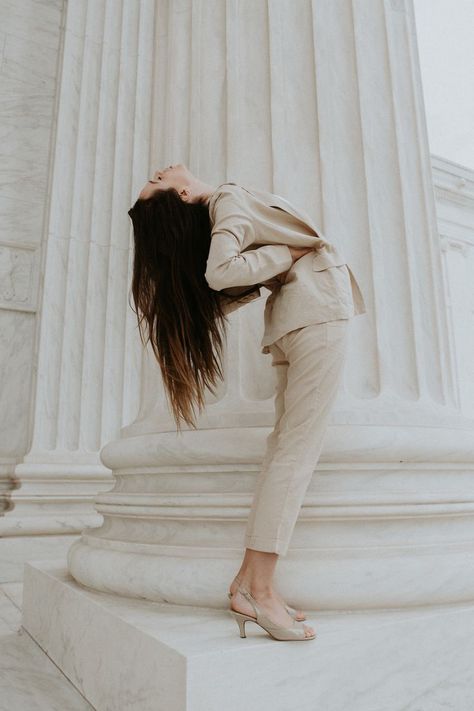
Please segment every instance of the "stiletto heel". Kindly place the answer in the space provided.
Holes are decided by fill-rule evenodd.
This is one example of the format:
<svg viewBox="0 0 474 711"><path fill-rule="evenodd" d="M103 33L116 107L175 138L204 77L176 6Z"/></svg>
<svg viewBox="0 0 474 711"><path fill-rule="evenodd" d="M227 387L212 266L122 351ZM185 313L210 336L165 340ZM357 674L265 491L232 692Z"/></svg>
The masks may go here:
<svg viewBox="0 0 474 711"><path fill-rule="evenodd" d="M297 641L310 640L316 638L316 633L310 636L306 636L304 627L297 621L293 619L293 627L285 627L274 622L261 610L253 596L246 590L239 586L238 591L241 594L250 602L255 612L255 617L245 614L229 608L230 614L236 619L239 626L241 639L246 637L245 628L245 622L250 621L254 622L264 629L273 639L281 641Z"/></svg>
<svg viewBox="0 0 474 711"><path fill-rule="evenodd" d="M241 638L246 638L245 627L245 622L253 619L241 613L231 610L230 610L231 614L236 620L238 624Z"/></svg>

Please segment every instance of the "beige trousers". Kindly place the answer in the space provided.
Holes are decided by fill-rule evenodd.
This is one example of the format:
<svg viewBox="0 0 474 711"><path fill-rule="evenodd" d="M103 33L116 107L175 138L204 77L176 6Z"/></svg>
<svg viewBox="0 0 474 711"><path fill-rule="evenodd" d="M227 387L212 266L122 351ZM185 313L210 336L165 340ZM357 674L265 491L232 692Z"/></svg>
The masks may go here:
<svg viewBox="0 0 474 711"><path fill-rule="evenodd" d="M266 450L256 485L245 533L245 548L286 555L294 527L305 495L320 455L331 409L341 380L347 347L349 318L326 322L308 325L288 332L269 346L273 365L277 370L277 379L275 403L275 426L266 441Z"/></svg>

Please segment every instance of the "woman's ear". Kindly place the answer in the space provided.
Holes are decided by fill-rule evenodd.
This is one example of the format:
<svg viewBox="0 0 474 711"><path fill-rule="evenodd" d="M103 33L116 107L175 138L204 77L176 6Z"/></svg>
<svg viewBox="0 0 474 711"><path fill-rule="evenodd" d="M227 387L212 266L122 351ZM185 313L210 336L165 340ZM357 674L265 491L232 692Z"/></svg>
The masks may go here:
<svg viewBox="0 0 474 711"><path fill-rule="evenodd" d="M189 188L189 186L186 186L178 190L179 197L185 202L188 203L191 201L191 196Z"/></svg>

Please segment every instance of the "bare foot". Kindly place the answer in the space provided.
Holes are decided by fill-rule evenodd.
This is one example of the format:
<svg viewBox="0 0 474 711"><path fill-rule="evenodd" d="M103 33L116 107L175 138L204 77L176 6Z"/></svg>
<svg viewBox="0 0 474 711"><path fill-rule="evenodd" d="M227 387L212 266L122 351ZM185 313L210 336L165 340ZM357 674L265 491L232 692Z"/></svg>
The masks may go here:
<svg viewBox="0 0 474 711"><path fill-rule="evenodd" d="M283 605L277 597L272 591L261 592L249 586L249 591L262 609L263 612L267 614L269 618L277 624L290 628L294 626L294 620L286 611ZM233 595L231 601L231 609L237 612L248 615L255 618L255 611L250 602L237 590ZM303 624L302 627L305 631L305 637L312 637L315 633L314 629L308 625Z"/></svg>
<svg viewBox="0 0 474 711"><path fill-rule="evenodd" d="M230 586L229 591L233 596L237 591L238 587L240 583L235 577ZM297 610L295 618L298 621L303 621L307 618L302 610ZM286 605L285 601L282 598L276 591L273 591L273 596L279 601L282 606Z"/></svg>

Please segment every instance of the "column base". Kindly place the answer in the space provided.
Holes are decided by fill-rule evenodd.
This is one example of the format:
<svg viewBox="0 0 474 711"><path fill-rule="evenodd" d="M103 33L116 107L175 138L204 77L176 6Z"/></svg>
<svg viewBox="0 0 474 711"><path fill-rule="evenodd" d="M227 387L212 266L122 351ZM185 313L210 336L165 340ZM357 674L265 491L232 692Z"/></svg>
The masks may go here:
<svg viewBox="0 0 474 711"><path fill-rule="evenodd" d="M72 454L68 453L69 458L53 452L30 452L24 459L8 472L0 470L0 510L3 509L0 519L0 538L24 536L61 536L65 534L79 534L86 526L99 525L103 518L95 512L93 507L94 499L98 492L106 492L115 483L110 471L98 462L96 453L77 454L74 459Z"/></svg>
<svg viewBox="0 0 474 711"><path fill-rule="evenodd" d="M306 493L287 551L278 562L275 583L292 606L305 609L348 610L453 603L474 599L474 479L472 475L474 456L472 430L394 429L369 427L329 426L324 449ZM221 608L226 598L227 588L240 566L245 550L245 530L263 454L266 429L185 432L182 437L167 432L110 442L100 454L104 464L114 471L115 487L96 496L95 509L105 518L102 527L85 529L68 553L69 572L80 584L101 591L160 602Z"/></svg>

